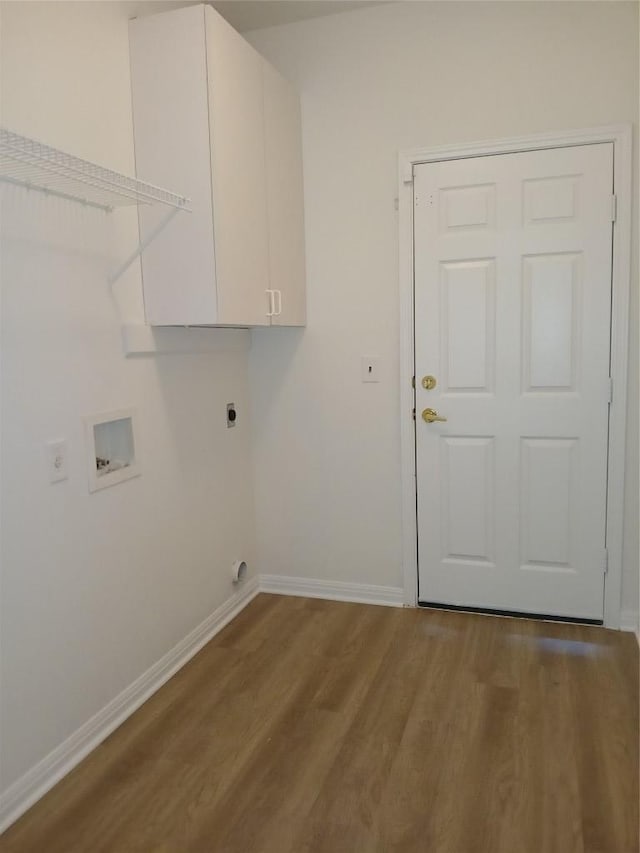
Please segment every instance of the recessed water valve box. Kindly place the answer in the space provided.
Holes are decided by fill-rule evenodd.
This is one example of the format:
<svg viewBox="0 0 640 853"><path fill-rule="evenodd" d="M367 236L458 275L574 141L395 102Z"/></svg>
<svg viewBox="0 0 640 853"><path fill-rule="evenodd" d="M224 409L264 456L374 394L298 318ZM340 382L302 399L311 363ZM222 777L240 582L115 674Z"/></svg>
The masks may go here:
<svg viewBox="0 0 640 853"><path fill-rule="evenodd" d="M112 412L84 417L86 436L89 491L93 492L116 484L140 475L139 461L136 453L135 434L135 413L133 409L125 409Z"/></svg>

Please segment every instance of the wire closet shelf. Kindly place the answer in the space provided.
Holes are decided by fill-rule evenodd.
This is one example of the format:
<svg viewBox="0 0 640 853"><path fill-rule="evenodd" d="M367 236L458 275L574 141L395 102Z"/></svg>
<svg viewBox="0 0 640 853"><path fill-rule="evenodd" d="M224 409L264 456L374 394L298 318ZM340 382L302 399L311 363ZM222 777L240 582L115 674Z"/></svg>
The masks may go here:
<svg viewBox="0 0 640 853"><path fill-rule="evenodd" d="M189 210L189 199L149 183L130 177L67 153L4 128L0 127L0 181L33 189L109 211L117 207L141 204L159 204L177 210Z"/></svg>

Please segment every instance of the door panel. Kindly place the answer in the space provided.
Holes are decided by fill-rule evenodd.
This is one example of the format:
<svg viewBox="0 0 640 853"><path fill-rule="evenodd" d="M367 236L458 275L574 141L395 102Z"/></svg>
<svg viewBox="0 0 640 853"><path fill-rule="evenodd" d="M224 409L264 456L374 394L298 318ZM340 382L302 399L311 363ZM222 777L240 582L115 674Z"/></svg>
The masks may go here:
<svg viewBox="0 0 640 853"><path fill-rule="evenodd" d="M441 233L468 230L482 230L494 226L495 222L496 189L494 184L443 188L439 192L441 213L440 220Z"/></svg>
<svg viewBox="0 0 640 853"><path fill-rule="evenodd" d="M442 492L443 558L450 562L460 561L480 563L493 563L494 511L494 451L492 438L454 437L441 437Z"/></svg>
<svg viewBox="0 0 640 853"><path fill-rule="evenodd" d="M442 313L441 330L441 357L443 386L449 393L482 392L491 392L495 373L495 259L484 259L458 262L446 262L441 265L441 288L440 301Z"/></svg>
<svg viewBox="0 0 640 853"><path fill-rule="evenodd" d="M610 327L613 146L602 144L422 164L415 168L414 197L417 509L419 538L419 601L593 619L602 619L605 539ZM427 406L447 420L425 423L420 415ZM436 377L437 385L427 391L420 380L428 374Z"/></svg>
<svg viewBox="0 0 640 853"><path fill-rule="evenodd" d="M582 337L581 322L581 255L577 253L556 254L523 257L522 344L523 394L538 391L554 391L559 392L576 391L578 362Z"/></svg>
<svg viewBox="0 0 640 853"><path fill-rule="evenodd" d="M570 533L572 528L571 509L579 500L576 490L576 457L578 442L573 438L553 439L522 438L520 449L521 471L520 519L521 541L521 566L530 569L566 568L571 571L571 540Z"/></svg>
<svg viewBox="0 0 640 853"><path fill-rule="evenodd" d="M539 179L525 180L523 184L524 194L524 219L525 225L531 225L545 223L565 222L577 219L578 193L581 175L568 175Z"/></svg>

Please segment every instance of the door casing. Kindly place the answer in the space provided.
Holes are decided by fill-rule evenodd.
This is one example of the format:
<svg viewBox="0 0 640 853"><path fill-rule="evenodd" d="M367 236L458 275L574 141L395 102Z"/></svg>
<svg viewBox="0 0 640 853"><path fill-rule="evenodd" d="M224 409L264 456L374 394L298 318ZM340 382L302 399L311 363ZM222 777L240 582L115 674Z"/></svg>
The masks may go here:
<svg viewBox="0 0 640 853"><path fill-rule="evenodd" d="M413 252L413 166L420 163L609 142L614 144L614 184L612 191L618 197L613 235L612 291L611 374L613 381L613 396L610 410L606 540L609 562L605 582L604 605L604 626L620 629L622 573L628 350L628 331L631 249L631 206L632 128L630 124L610 126L471 143L407 150L399 153L399 186L398 199L399 221L400 341L400 408L404 601L406 606L417 606L417 548L415 422L412 415L415 403L412 382L414 370Z"/></svg>

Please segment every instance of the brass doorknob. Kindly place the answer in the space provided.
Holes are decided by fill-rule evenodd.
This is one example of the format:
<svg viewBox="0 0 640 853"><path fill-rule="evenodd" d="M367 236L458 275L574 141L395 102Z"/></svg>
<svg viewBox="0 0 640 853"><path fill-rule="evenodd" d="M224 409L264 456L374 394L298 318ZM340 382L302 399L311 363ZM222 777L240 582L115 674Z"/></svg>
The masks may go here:
<svg viewBox="0 0 640 853"><path fill-rule="evenodd" d="M441 422L446 422L448 418L439 416L435 410L431 408L425 408L422 413L422 418L426 423Z"/></svg>

